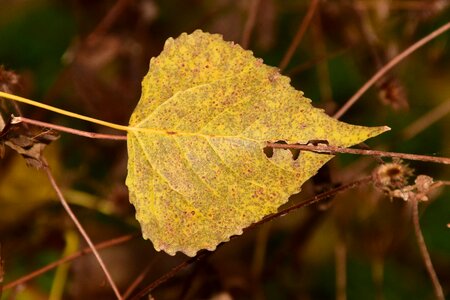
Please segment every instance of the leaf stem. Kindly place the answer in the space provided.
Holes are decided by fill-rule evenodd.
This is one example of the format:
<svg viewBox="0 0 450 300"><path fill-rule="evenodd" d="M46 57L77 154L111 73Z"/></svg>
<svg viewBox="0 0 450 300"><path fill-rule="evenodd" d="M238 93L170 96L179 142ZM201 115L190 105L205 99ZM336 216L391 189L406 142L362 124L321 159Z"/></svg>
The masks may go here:
<svg viewBox="0 0 450 300"><path fill-rule="evenodd" d="M48 105L32 100L26 98L11 94L0 91L0 97L19 102L34 106L63 115L74 118L97 124L119 130L124 131L128 131L131 129L127 126L120 125L89 117L58 108Z"/></svg>

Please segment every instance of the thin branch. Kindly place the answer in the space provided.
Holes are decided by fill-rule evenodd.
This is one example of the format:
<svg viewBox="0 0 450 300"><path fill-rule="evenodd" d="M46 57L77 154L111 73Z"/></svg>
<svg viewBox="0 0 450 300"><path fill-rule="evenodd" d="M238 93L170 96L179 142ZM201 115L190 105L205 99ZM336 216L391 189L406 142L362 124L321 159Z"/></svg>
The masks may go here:
<svg viewBox="0 0 450 300"><path fill-rule="evenodd" d="M313 58L310 60L302 63L289 69L288 70L285 74L290 77L296 76L297 74L302 72L314 66L319 63L323 63L331 60L341 55L346 53L351 48L347 47L328 54L324 55L323 54Z"/></svg>
<svg viewBox="0 0 450 300"><path fill-rule="evenodd" d="M450 99L448 99L440 105L436 107L418 119L403 130L402 135L405 140L409 139L415 136L445 116L450 113Z"/></svg>
<svg viewBox="0 0 450 300"><path fill-rule="evenodd" d="M133 292L140 283L144 280L148 273L151 269L154 264L155 264L156 260L154 259L152 259L152 260L140 273L135 279L129 286L124 293L123 296L124 299L128 299L128 298Z"/></svg>
<svg viewBox="0 0 450 300"><path fill-rule="evenodd" d="M389 71L395 66L412 53L432 40L445 32L450 29L450 22L449 22L439 28L418 41L399 54L390 61L383 67L356 92L335 114L333 117L338 119L351 108L358 99L372 86Z"/></svg>
<svg viewBox="0 0 450 300"><path fill-rule="evenodd" d="M87 247L73 254L58 260L28 274L9 283L4 286L4 290L10 289L16 286L23 284L36 277L55 268L60 265L74 260L82 256L92 253L92 249L89 247ZM124 243L133 239L136 235L129 234L123 236L102 242L95 245L95 249L99 250L117 245Z"/></svg>
<svg viewBox="0 0 450 300"><path fill-rule="evenodd" d="M95 40L98 36L104 35L112 26L124 11L132 2L132 0L117 0L113 7L112 7L95 28L89 35L86 39L87 41L91 41Z"/></svg>
<svg viewBox="0 0 450 300"><path fill-rule="evenodd" d="M147 295L157 287L175 276L178 272L197 261L209 255L214 252L209 252L205 251L199 253L194 257L188 259L173 268L167 273L163 275L143 289L130 300L137 300Z"/></svg>
<svg viewBox="0 0 450 300"><path fill-rule="evenodd" d="M245 231L275 219L286 215L292 211L311 205L329 198L337 194L345 191L349 189L354 188L367 183L372 182L372 176L367 176L360 179L323 193L321 193L310 198L297 204L287 208L283 210L268 216L261 220L251 225L245 229Z"/></svg>
<svg viewBox="0 0 450 300"><path fill-rule="evenodd" d="M127 135L98 134L98 133L83 131L63 126L30 119L23 117L13 117L11 121L13 124L20 123L25 123L48 128L72 134L90 138L97 139L122 140L127 140Z"/></svg>
<svg viewBox="0 0 450 300"><path fill-rule="evenodd" d="M421 230L419 221L418 202L414 197L412 200L413 210L412 219L414 227L414 231L422 258L425 264L426 269L429 275L432 282L436 299L441 300L446 300L444 295L443 290L433 266L423 235Z"/></svg>
<svg viewBox="0 0 450 300"><path fill-rule="evenodd" d="M346 300L347 298L346 289L347 291L347 246L345 242L341 236L336 243L335 248L335 264L336 268L335 272L336 280L336 300Z"/></svg>
<svg viewBox="0 0 450 300"><path fill-rule="evenodd" d="M299 27L299 28L293 40L283 58L279 66L279 67L281 71L285 69L289 63L292 58L292 57L300 43L313 17L319 2L319 0L311 0L307 13Z"/></svg>
<svg viewBox="0 0 450 300"><path fill-rule="evenodd" d="M4 278L5 271L4 270L4 266L2 244L0 240L0 298L1 300L3 290L4 290L3 282Z"/></svg>
<svg viewBox="0 0 450 300"><path fill-rule="evenodd" d="M248 48L250 40L251 35L254 27L258 10L260 4L260 0L252 0L250 5L248 17L244 27L244 30L242 36L241 45L244 49Z"/></svg>
<svg viewBox="0 0 450 300"><path fill-rule="evenodd" d="M317 146L311 145L283 144L267 143L267 146L273 148L292 149L296 149L310 151L320 153L332 154L341 153L349 154L366 155L382 157L394 157L403 159L408 160L415 160L427 162L431 162L443 164L450 164L450 158L433 156L421 155L405 153L391 152L374 150L347 148L340 147L328 145L319 145Z"/></svg>
<svg viewBox="0 0 450 300"><path fill-rule="evenodd" d="M105 265L103 261L91 240L79 221L71 209L64 197L52 174L52 173L46 162L44 160L45 166L45 170L53 188L57 194L60 201L67 213L75 224L77 228L91 249L99 264L106 276L107 280L112 288L117 299L121 300L122 297L110 274Z"/></svg>

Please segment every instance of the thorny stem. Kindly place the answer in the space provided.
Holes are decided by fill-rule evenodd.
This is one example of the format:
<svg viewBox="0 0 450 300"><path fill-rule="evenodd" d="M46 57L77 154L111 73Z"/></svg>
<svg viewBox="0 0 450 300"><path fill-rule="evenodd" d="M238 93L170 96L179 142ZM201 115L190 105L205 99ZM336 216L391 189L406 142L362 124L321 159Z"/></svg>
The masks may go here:
<svg viewBox="0 0 450 300"><path fill-rule="evenodd" d="M46 161L44 161L45 165L45 170L53 188L55 191L62 205L68 214L87 243L91 249L99 264L105 274L106 277L116 296L119 300L123 299L109 272L106 267L103 261L91 240L79 221L71 209L64 197L59 187L56 182L50 169L48 166Z"/></svg>
<svg viewBox="0 0 450 300"><path fill-rule="evenodd" d="M20 278L5 285L4 290L9 289L24 283L38 276L55 268L60 265L74 260L78 258L87 254L92 253L92 249L89 247L87 247L77 252L51 263ZM137 235L130 234L102 242L95 245L95 249L99 250L121 244L133 239Z"/></svg>
<svg viewBox="0 0 450 300"><path fill-rule="evenodd" d="M420 226L419 220L418 203L417 199L412 198L412 206L413 211L412 216L412 220L414 227L414 231L418 244L421 256L425 264L426 269L429 275L432 282L436 299L441 300L445 300L445 298L443 290L433 266L423 235Z"/></svg>
<svg viewBox="0 0 450 300"><path fill-rule="evenodd" d="M247 20L245 24L244 29L242 36L241 45L244 48L248 48L252 31L254 27L259 6L260 2L260 0L252 0L250 4L249 10L249 14Z"/></svg>
<svg viewBox="0 0 450 300"><path fill-rule="evenodd" d="M372 86L389 71L400 62L412 53L433 39L442 34L446 31L450 29L450 21L439 28L415 43L399 54L390 61L385 65L354 94L333 116L334 118L338 119L352 107L357 100Z"/></svg>
<svg viewBox="0 0 450 300"><path fill-rule="evenodd" d="M279 66L279 68L281 71L285 69L289 63L291 59L302 39L313 17L319 2L319 0L311 0L308 10L305 17L304 17L294 38L292 42L282 60Z"/></svg>
<svg viewBox="0 0 450 300"><path fill-rule="evenodd" d="M311 145L283 144L267 143L267 146L272 148L291 149L297 149L315 152L320 153L332 154L341 153L351 154L366 155L384 157L394 157L409 160L415 160L427 162L431 162L445 164L450 164L450 158L444 157L439 157L423 155L404 153L392 152L373 150L346 148L328 145L319 145L317 146Z"/></svg>
<svg viewBox="0 0 450 300"><path fill-rule="evenodd" d="M13 124L20 123L24 123L44 127L72 134L86 137L96 139L120 140L126 140L128 136L124 135L100 134L98 133L83 131L63 126L30 119L23 117L13 117L11 121Z"/></svg>

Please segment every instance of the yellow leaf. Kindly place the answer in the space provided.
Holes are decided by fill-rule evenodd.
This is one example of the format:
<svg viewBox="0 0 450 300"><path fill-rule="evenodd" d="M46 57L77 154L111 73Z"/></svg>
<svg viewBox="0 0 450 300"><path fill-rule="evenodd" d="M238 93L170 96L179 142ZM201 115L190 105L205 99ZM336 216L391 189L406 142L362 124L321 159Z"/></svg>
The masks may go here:
<svg viewBox="0 0 450 300"><path fill-rule="evenodd" d="M278 207L287 201L289 196L300 191L300 186L333 156L301 151L299 158L294 160L289 150L275 149L272 157L267 157L263 150L267 142L283 141L304 144L311 140L327 140L331 146L351 146L386 131L388 127L376 127L372 128L350 125L331 118L322 111L311 106L309 99L303 97L303 93L291 87L289 78L280 75L277 69L263 64L262 60L253 57L252 52L243 50L239 45L223 41L221 36L196 31L191 34L182 34L178 39L168 39L161 54L151 60L149 72L144 79L142 96L130 120L130 128L128 132L128 151L129 155L127 183L130 193L130 200L136 208L136 217L141 225L144 238L150 238L155 248L173 255L179 250L192 257L201 249L214 250L219 243L228 240L233 235L241 234L243 229L268 214L276 212Z"/></svg>

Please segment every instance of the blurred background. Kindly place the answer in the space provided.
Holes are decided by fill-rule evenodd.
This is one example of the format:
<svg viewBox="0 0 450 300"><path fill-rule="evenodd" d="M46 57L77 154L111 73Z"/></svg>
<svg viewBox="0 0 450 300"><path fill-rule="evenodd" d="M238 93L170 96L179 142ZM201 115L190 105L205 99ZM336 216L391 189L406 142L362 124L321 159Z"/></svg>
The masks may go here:
<svg viewBox="0 0 450 300"><path fill-rule="evenodd" d="M447 0L336 0L332 1L266 0L94 0L0 0L0 89L81 114L120 124L126 124L140 96L141 80L148 70L150 58L159 54L166 39L197 29L222 34L225 39L241 43L270 65L280 66L311 4L318 4L299 46L281 72L291 77L293 86L302 90L316 105L332 115L379 69L406 47L450 20L450 6ZM151 293L157 299L433 299L433 289L420 255L411 220L411 204L400 199L390 199L370 185L346 192L321 204L302 209L251 230L223 245L214 253L184 269ZM4 287L2 299L115 299L96 260L90 254L14 287L5 288L11 282L86 246L58 201L44 172L27 166L24 159L14 151L1 145L2 157L0 161L0 231L1 253L0 284ZM127 155L125 141L97 140L61 133L59 139L47 146L44 153L64 194L94 242L98 243L131 234L128 241L100 251L121 291L135 293L185 260L181 253L173 257L155 251L150 242L142 239L125 184ZM368 142L369 146L381 150L450 157L450 34L446 33L411 55L365 94L341 119L353 124L390 126L393 130ZM450 191L450 187L434 190L428 202L420 204L420 223L436 271L445 291L450 294ZM378 162L374 158L339 155L286 204L291 205L320 192L370 174ZM0 112L4 122L19 109L25 117L78 129L102 133L115 133L110 129L61 116L37 108L0 100ZM415 175L425 174L437 180L450 180L450 169L444 165L419 162L408 162ZM143 281L135 282L141 273Z"/></svg>

